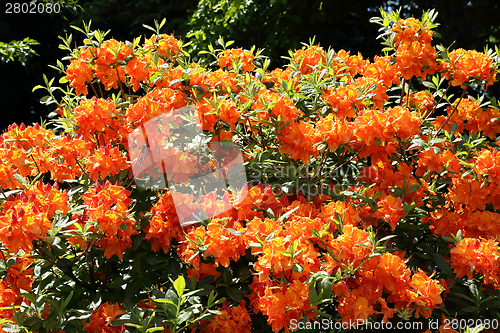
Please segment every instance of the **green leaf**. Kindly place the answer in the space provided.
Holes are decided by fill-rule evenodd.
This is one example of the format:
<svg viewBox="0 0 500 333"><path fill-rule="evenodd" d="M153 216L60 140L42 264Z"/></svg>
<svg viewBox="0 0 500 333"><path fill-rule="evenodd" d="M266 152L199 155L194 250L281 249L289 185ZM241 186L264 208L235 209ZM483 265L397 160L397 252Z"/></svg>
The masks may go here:
<svg viewBox="0 0 500 333"><path fill-rule="evenodd" d="M73 291L71 291L69 295L64 300L61 306L61 314L64 314L64 312L67 306L71 300L73 296Z"/></svg>
<svg viewBox="0 0 500 333"><path fill-rule="evenodd" d="M334 281L330 280L327 276L319 281L320 290L322 291L323 296L325 299L329 299L331 297L332 291L333 282Z"/></svg>
<svg viewBox="0 0 500 333"><path fill-rule="evenodd" d="M21 175L16 173L15 175L14 173L14 178L22 185L26 188L28 188L30 187L30 183L22 176Z"/></svg>
<svg viewBox="0 0 500 333"><path fill-rule="evenodd" d="M451 268L451 267L450 263L445 260L439 253L436 253L434 256L435 261L440 270L444 272L447 277L452 278L455 276Z"/></svg>
<svg viewBox="0 0 500 333"><path fill-rule="evenodd" d="M39 89L44 89L46 88L40 85L35 86L32 90L32 92L33 92Z"/></svg>
<svg viewBox="0 0 500 333"><path fill-rule="evenodd" d="M177 318L177 323L178 325L182 325L187 322L192 318L194 317L194 313L190 311L182 311Z"/></svg>
<svg viewBox="0 0 500 333"><path fill-rule="evenodd" d="M170 299L155 299L152 301L159 303L164 303L171 304L177 307L177 304Z"/></svg>
<svg viewBox="0 0 500 333"><path fill-rule="evenodd" d="M317 302L318 294L314 285L310 285L309 287L310 289L308 295L308 299L311 306L315 305Z"/></svg>
<svg viewBox="0 0 500 333"><path fill-rule="evenodd" d="M225 228L234 236L242 236L242 233L239 231L235 230L231 228Z"/></svg>
<svg viewBox="0 0 500 333"><path fill-rule="evenodd" d="M407 189L406 194L409 194L414 192L416 191L421 187L417 184L414 184L412 185Z"/></svg>
<svg viewBox="0 0 500 333"><path fill-rule="evenodd" d="M280 222L282 222L286 221L287 218L299 208L301 207L299 206L298 206L293 209L289 211L282 215L279 219Z"/></svg>
<svg viewBox="0 0 500 333"><path fill-rule="evenodd" d="M226 287L226 292L229 297L235 301L235 302L240 303L242 299L242 295L241 291L239 287L228 287L227 289Z"/></svg>
<svg viewBox="0 0 500 333"><path fill-rule="evenodd" d="M163 327L153 327L148 329L147 329L146 333L161 332L162 332L166 329Z"/></svg>
<svg viewBox="0 0 500 333"><path fill-rule="evenodd" d="M295 272L301 273L303 272L303 268L302 265L298 264L299 263L294 263L292 267L292 270L297 271Z"/></svg>
<svg viewBox="0 0 500 333"><path fill-rule="evenodd" d="M178 275L180 276L174 281L174 288L176 291L178 296L181 297L183 294L185 290L186 285L184 277L182 275Z"/></svg>

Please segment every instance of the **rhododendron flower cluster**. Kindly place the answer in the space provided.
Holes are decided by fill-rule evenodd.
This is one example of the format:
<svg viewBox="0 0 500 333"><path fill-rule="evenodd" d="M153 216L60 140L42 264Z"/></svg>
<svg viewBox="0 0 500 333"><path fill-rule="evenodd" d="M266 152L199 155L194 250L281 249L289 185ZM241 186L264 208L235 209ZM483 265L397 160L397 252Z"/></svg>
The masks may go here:
<svg viewBox="0 0 500 333"><path fill-rule="evenodd" d="M381 11L382 17L371 20L381 26L384 54L371 58L314 44L290 51L287 66L271 69L263 52L230 47L222 38L205 52L216 61L194 63L175 35L159 34L162 22L151 36L126 42L106 38L106 33L85 28L86 43L75 50L67 38L61 47L70 53L69 62L59 63L61 90L46 78L46 90L55 110L51 124L11 125L0 136L0 332L211 332L294 331L292 323L321 323L325 318L335 323L369 322L440 321L439 332L446 330L446 319L461 319L472 329L475 317L493 318L500 303L500 255L497 244L500 225L500 105L483 91L497 80L499 56L495 51L449 50L436 44L436 12L427 10L419 20ZM492 320L489 328L498 329L498 322Z"/></svg>

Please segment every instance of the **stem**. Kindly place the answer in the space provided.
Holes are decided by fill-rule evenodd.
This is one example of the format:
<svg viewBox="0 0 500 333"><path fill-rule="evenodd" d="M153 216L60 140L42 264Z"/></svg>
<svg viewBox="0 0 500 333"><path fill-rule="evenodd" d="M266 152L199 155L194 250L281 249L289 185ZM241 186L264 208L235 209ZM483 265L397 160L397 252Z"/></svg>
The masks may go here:
<svg viewBox="0 0 500 333"><path fill-rule="evenodd" d="M98 95L96 91L95 88L91 82L90 84L95 95L95 96L99 96Z"/></svg>
<svg viewBox="0 0 500 333"><path fill-rule="evenodd" d="M408 91L407 96L406 107L409 107L409 101L410 93L411 79L410 79L408 83Z"/></svg>
<svg viewBox="0 0 500 333"><path fill-rule="evenodd" d="M129 188L135 180L134 177L130 177L131 179L131 181L124 187Z"/></svg>
<svg viewBox="0 0 500 333"><path fill-rule="evenodd" d="M465 94L467 90L468 86L467 86L463 91L458 102L455 106L452 112L447 118L443 124L436 133L433 137L433 139L437 137L440 132L448 122L454 114L456 111Z"/></svg>
<svg viewBox="0 0 500 333"><path fill-rule="evenodd" d="M117 79L118 85L122 94L122 98L125 99L125 94L123 88L122 83L120 79L119 72L117 67L115 67L115 68L117 75Z"/></svg>
<svg viewBox="0 0 500 333"><path fill-rule="evenodd" d="M329 151L329 149L327 146L326 148L323 152L321 160L312 178L311 177L311 181L315 181L319 175L323 168L323 165L325 161L325 159Z"/></svg>
<svg viewBox="0 0 500 333"><path fill-rule="evenodd" d="M36 161L32 155L30 155L30 156L34 163L37 169L39 174L41 173L40 170L40 169L37 163L36 162Z"/></svg>
<svg viewBox="0 0 500 333"><path fill-rule="evenodd" d="M0 189L0 190L5 199L7 200L8 198L2 188L1 186Z"/></svg>
<svg viewBox="0 0 500 333"><path fill-rule="evenodd" d="M84 170L82 165L81 165L79 160L77 159L75 159L76 162L82 171L84 175L85 174L90 180L89 174Z"/></svg>
<svg viewBox="0 0 500 333"><path fill-rule="evenodd" d="M450 86L449 84L445 91L440 98L440 99L436 104L436 108L439 105L448 91L450 87ZM431 116L432 112L429 112L429 116L428 114L427 117L425 119L429 118ZM435 111L435 108L434 109Z"/></svg>
<svg viewBox="0 0 500 333"><path fill-rule="evenodd" d="M0 249L0 255L1 253L4 262L6 262L6 260L5 256L2 249L1 251Z"/></svg>
<svg viewBox="0 0 500 333"><path fill-rule="evenodd" d="M260 147L261 146L263 148L267 147L265 145L264 138L262 130L262 123L259 123L259 131L261 139Z"/></svg>
<svg viewBox="0 0 500 333"><path fill-rule="evenodd" d="M404 89L405 83L405 79L403 78L401 89L400 101L399 106L401 106L403 101Z"/></svg>
<svg viewBox="0 0 500 333"><path fill-rule="evenodd" d="M97 145L97 148L101 147L100 146L99 139L97 132L95 132L95 137Z"/></svg>

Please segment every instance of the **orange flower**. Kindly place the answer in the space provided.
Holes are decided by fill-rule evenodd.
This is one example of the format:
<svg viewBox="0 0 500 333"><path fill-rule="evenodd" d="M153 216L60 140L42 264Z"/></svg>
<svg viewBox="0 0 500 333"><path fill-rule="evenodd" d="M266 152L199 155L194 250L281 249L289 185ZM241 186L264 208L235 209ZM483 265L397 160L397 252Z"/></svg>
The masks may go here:
<svg viewBox="0 0 500 333"><path fill-rule="evenodd" d="M405 107L395 106L384 111L376 110L377 109L362 111L355 120L353 125L354 129L354 134L368 146L373 145L375 139L385 142L391 142L396 141L395 136L399 137L402 140L406 139L420 133L420 128L421 120L415 112L411 112Z"/></svg>
<svg viewBox="0 0 500 333"><path fill-rule="evenodd" d="M335 221L338 215L342 221L342 225L348 225L357 226L360 221L361 223L361 218L358 211L350 204L344 201L333 201L326 205L321 206L321 213L317 216L325 223L330 223L330 232L337 230L337 225Z"/></svg>
<svg viewBox="0 0 500 333"><path fill-rule="evenodd" d="M423 24L417 19L411 17L405 20L401 19L394 25L392 29L395 33L394 38L394 47L396 50L396 60L398 69L406 80L410 79L414 76L425 78L427 74L432 74L436 71L437 67L436 61L437 55L436 49L431 44L433 31L427 28L427 23Z"/></svg>
<svg viewBox="0 0 500 333"><path fill-rule="evenodd" d="M132 54L132 50L124 43L111 39L103 42L100 47L96 50L95 67L94 65L95 74L102 82L106 90L114 89L118 89L118 81L126 82L125 69L122 64L126 58Z"/></svg>
<svg viewBox="0 0 500 333"><path fill-rule="evenodd" d="M369 302L367 298L359 294L358 289L346 296L339 298L339 304L337 310L341 316L343 322L350 323L355 323L359 320L363 321L370 317L374 312L374 308ZM356 324L352 326L358 326ZM348 324L347 327L351 327Z"/></svg>
<svg viewBox="0 0 500 333"><path fill-rule="evenodd" d="M157 51L159 55L169 58L171 58L176 55L180 53L179 41L172 35L161 34L159 39L158 42L158 46ZM157 36L151 36L153 37L151 38L155 37Z"/></svg>
<svg viewBox="0 0 500 333"><path fill-rule="evenodd" d="M432 310L437 307L443 303L441 296L441 293L445 290L438 281L432 279L426 275L423 271L419 269L418 272L413 275L410 283L410 287L415 295L414 299L417 306L414 316L417 318L421 315L428 318L431 317Z"/></svg>
<svg viewBox="0 0 500 333"><path fill-rule="evenodd" d="M183 71L183 73L187 73L189 77L189 85L192 86L197 86L201 88L204 92L208 92L209 90L207 73L206 69L202 67L198 64L196 63L192 63L188 69ZM195 99L195 95L193 93L191 98ZM206 94L206 98L210 95Z"/></svg>
<svg viewBox="0 0 500 333"><path fill-rule="evenodd" d="M82 167L84 159L87 158L93 145L93 143L84 140L83 136L77 137L72 137L67 134L53 138L50 142L51 147L50 148L51 157L47 167L51 174L51 179L58 181L63 181L69 179L74 179L80 177L83 173Z"/></svg>
<svg viewBox="0 0 500 333"><path fill-rule="evenodd" d="M184 237L177 213L176 207L171 192L168 190L161 195L159 199L149 212L152 216L145 230L146 235L144 239L151 243L151 248L155 253L161 249L166 253L168 253L173 240L183 241ZM186 197L186 195L179 193L175 194L180 197L182 196ZM188 201L193 199L189 196ZM179 202L183 202L186 200L176 201Z"/></svg>
<svg viewBox="0 0 500 333"><path fill-rule="evenodd" d="M308 314L310 306L308 299L309 285L298 280L294 280L292 283L285 287L279 288L274 288L266 287L263 295L259 300L258 306L261 312L269 317L267 321L272 327L273 332L278 332L283 329L288 333L291 319L300 320L304 314Z"/></svg>
<svg viewBox="0 0 500 333"><path fill-rule="evenodd" d="M310 233L311 229L320 229L322 224L320 220L313 220L306 217L295 217L282 228L273 230L277 237L263 243L262 252L254 266L258 278L262 281L268 281L273 277L279 279L284 277L290 277L296 279L305 278L309 277L311 273L319 270L320 264L317 259L320 255L311 243L307 240L314 237ZM293 270L294 265L298 265L302 268L301 272ZM286 253L296 252L296 254L293 260Z"/></svg>
<svg viewBox="0 0 500 333"><path fill-rule="evenodd" d="M68 210L68 203L69 197L67 193L59 191L57 183L53 186L49 184L45 185L40 181L29 189L22 192L4 203L0 216L0 240L9 251L11 253L16 253L21 249L28 254L33 249L32 240L47 239L46 232L52 228L50 220L54 217L56 210L66 214Z"/></svg>
<svg viewBox="0 0 500 333"><path fill-rule="evenodd" d="M438 174L442 173L445 169L451 172L460 173L461 166L458 161L458 159L453 153L453 152L447 149L442 151L438 153L435 153L434 149L429 149L424 151L423 151L418 154L418 166L416 171L416 175L420 176L424 175L426 171L435 172Z"/></svg>
<svg viewBox="0 0 500 333"><path fill-rule="evenodd" d="M143 56L135 56L128 62L125 68L126 73L130 76L132 85L133 85L133 90L136 91L140 88L140 84L143 83L151 87L152 83L150 81L150 77L153 71L150 61L147 57Z"/></svg>
<svg viewBox="0 0 500 333"><path fill-rule="evenodd" d="M299 114L299 112L292 100L287 96L282 95L269 90L263 89L258 92L256 98L255 96L256 102L252 108L257 111L257 118L267 120L268 118L268 111L271 116L277 119L279 116L282 123L295 120Z"/></svg>
<svg viewBox="0 0 500 333"><path fill-rule="evenodd" d="M294 160L300 159L305 164L309 164L311 156L318 156L318 151L315 146L320 140L314 128L311 124L302 121L298 123L293 122L283 129L282 133L278 137L280 143L279 152L288 154Z"/></svg>
<svg viewBox="0 0 500 333"><path fill-rule="evenodd" d="M320 119L317 123L316 127L317 135L323 139L328 145L328 147L333 153L340 145L347 144L352 140L353 136L353 127L352 123L342 118L335 117L333 114L330 114L326 117Z"/></svg>
<svg viewBox="0 0 500 333"><path fill-rule="evenodd" d="M463 234L469 237L483 237L488 239L492 239L496 240L498 235L500 232L500 214L495 212L485 211L474 211L464 210L464 212L457 217L457 223L463 231Z"/></svg>
<svg viewBox="0 0 500 333"><path fill-rule="evenodd" d="M145 39L145 43L143 45L146 50L156 50L160 56L164 57L168 59L172 59L181 52L180 44L182 43L178 40L172 35L161 34L160 36L152 35L149 39Z"/></svg>
<svg viewBox="0 0 500 333"><path fill-rule="evenodd" d="M89 158L86 165L89 172L89 178L95 181L99 179L105 179L109 175L114 175L119 173L123 170L128 170L131 166L127 163L127 159L117 147L114 147L109 144L107 146L98 148Z"/></svg>
<svg viewBox="0 0 500 333"><path fill-rule="evenodd" d="M351 225L345 225L340 236L337 238L330 241L327 245L332 251L336 258L331 258L330 254L326 254L325 257L332 259L329 265L325 265L325 269L330 273L336 273L335 269L338 267L347 266L354 268L358 267L368 256L370 253L371 242L368 238L368 232Z"/></svg>
<svg viewBox="0 0 500 333"><path fill-rule="evenodd" d="M350 55L350 51L346 51L342 49L335 53L333 61L333 65L334 69L336 75L348 74L354 76L360 73L364 72L365 67L369 63L368 60L364 60L361 54L359 53L356 55ZM324 52L320 54L324 56Z"/></svg>
<svg viewBox="0 0 500 333"><path fill-rule="evenodd" d="M423 118L427 117L434 109L435 99L434 100L433 95L430 91L426 90L424 91L419 91L415 93L410 94L409 105L410 108L416 110L421 116Z"/></svg>
<svg viewBox="0 0 500 333"><path fill-rule="evenodd" d="M109 326L110 322L114 320L115 318L125 314L118 304L112 305L107 302L100 305L98 309L93 311L89 319L89 322L84 325L83 328L87 333L121 333L125 331L126 327L124 326Z"/></svg>
<svg viewBox="0 0 500 333"><path fill-rule="evenodd" d="M262 184L260 184L250 188L246 186L232 196L232 205L238 212L238 220L249 220L262 214L260 214L255 211L259 208L266 210L270 207L275 212L277 212L281 205L275 198L275 196L271 186L264 188Z"/></svg>
<svg viewBox="0 0 500 333"><path fill-rule="evenodd" d="M218 271L217 270L217 266L213 263L205 263L201 262L200 261L199 266L195 266L187 269L187 274L190 279L194 276L196 280L200 280L200 278L209 276L213 276L214 280L219 278L222 274Z"/></svg>
<svg viewBox="0 0 500 333"><path fill-rule="evenodd" d="M468 51L460 48L450 52L449 57L450 62L444 62L440 63L439 70L443 72L442 76L448 78L452 77L450 83L454 86L460 86L465 87L465 83L477 79L482 80L486 85L486 87L493 84L496 80L496 69L491 58L487 55L473 50Z"/></svg>
<svg viewBox="0 0 500 333"><path fill-rule="evenodd" d="M106 250L104 254L108 259L115 255L122 259L124 251L128 248L132 246L131 236L138 234L138 231L134 228L135 224L135 220L131 217L127 206L132 200L128 197L131 193L118 184L113 185L108 181L102 185L96 182L93 188L91 188L83 195L83 199L88 208L88 213L89 221L95 223L99 232L105 236L97 244Z"/></svg>
<svg viewBox="0 0 500 333"><path fill-rule="evenodd" d="M89 64L92 58L91 48L84 48L80 53L79 58L73 59L72 58L71 62L66 71L66 75L65 79L69 81L69 85L74 88L77 95L83 94L86 95L88 94L86 83L92 81L93 77L93 70L92 65Z"/></svg>
<svg viewBox="0 0 500 333"><path fill-rule="evenodd" d="M450 250L451 258L451 266L454 270L455 274L460 278L466 275L469 279L473 279L472 272L474 271L484 276L484 283L498 283L498 280L500 272L500 255L497 249L498 245L497 241L472 238L465 238L457 244L454 248Z"/></svg>
<svg viewBox="0 0 500 333"><path fill-rule="evenodd" d="M419 20L413 17L410 17L406 19L401 19L393 26L391 30L395 32L394 40L394 44L398 46L403 43L409 43L413 42L418 41L425 43L430 43L432 39L433 31L429 29L427 23L424 24Z"/></svg>
<svg viewBox="0 0 500 333"><path fill-rule="evenodd" d="M321 96L325 103L326 103L334 110L337 117L342 118L346 117L348 118L352 118L356 117L357 111L355 108L358 97L358 90L355 85L350 84L348 85L343 85L334 89L329 89Z"/></svg>
<svg viewBox="0 0 500 333"><path fill-rule="evenodd" d="M223 225L222 221L213 220L208 223L205 230L205 226L201 226L191 229L186 236L187 239L180 248L181 256L184 262L193 264L197 270L197 263L191 262L196 259L199 263L200 258L195 259L197 251L203 253L204 258L214 257L216 267L220 265L225 267L229 266L231 260L238 261L241 256L245 255L246 248L243 237L235 235L241 233L243 228L240 222L231 221L227 222L227 225ZM201 241L203 250L198 246ZM233 233L228 229L234 229Z"/></svg>
<svg viewBox="0 0 500 333"><path fill-rule="evenodd" d="M422 44L416 41L409 44L403 43L397 48L396 55L396 60L399 70L404 78L408 80L415 76L425 79L427 74L433 74L437 69L436 59L437 57L437 52L435 48L429 44Z"/></svg>
<svg viewBox="0 0 500 333"><path fill-rule="evenodd" d="M452 180L452 185L448 194L447 193L447 198L453 205L457 211L461 210L460 208L464 207L471 211L479 209L484 211L490 192L488 188L482 186L482 181L474 180L469 177L459 178L455 176Z"/></svg>
<svg viewBox="0 0 500 333"><path fill-rule="evenodd" d="M16 173L24 177L29 176L36 176L41 173L45 173L48 171L50 142L54 135L51 131L37 124L33 126L29 126L13 124L9 126L7 131L0 136L0 174L3 178L0 178L0 186L7 188L14 189L24 187L13 177Z"/></svg>
<svg viewBox="0 0 500 333"><path fill-rule="evenodd" d="M304 46L301 50L296 50L293 56L295 60L300 66L300 72L304 75L309 74L313 72L313 68L322 62L326 57L326 53L321 47L316 45L311 46L307 47Z"/></svg>
<svg viewBox="0 0 500 333"><path fill-rule="evenodd" d="M232 308L228 305L227 301L224 302L222 308L217 309L222 313L208 320L207 326L200 331L203 333L211 333L209 332L218 333L220 332L225 333L231 333L235 332L246 333L251 333L251 319L249 315L245 306L246 302L242 300L239 306Z"/></svg>
<svg viewBox="0 0 500 333"><path fill-rule="evenodd" d="M14 322L13 312L14 314L14 306L21 304L22 300L19 295L14 292L11 288L9 288L6 282L0 279L0 320L5 319L10 319ZM0 332L6 332L2 328L3 322L0 326Z"/></svg>
<svg viewBox="0 0 500 333"><path fill-rule="evenodd" d="M141 124L151 119L175 109L179 109L187 105L187 101L185 99L186 95L182 93L169 88L155 88L144 96L139 98L137 102L127 109L126 114L127 122L131 123L137 127Z"/></svg>
<svg viewBox="0 0 500 333"><path fill-rule="evenodd" d="M21 289L27 292L30 292L32 287L33 281L33 274L34 268L27 268L34 260L27 257L17 257L13 265L7 269L7 275L5 279L10 288L18 295L21 293Z"/></svg>
<svg viewBox="0 0 500 333"><path fill-rule="evenodd" d="M411 271L407 267L403 260L397 256L390 253L385 253L380 257L378 265L374 273L386 290L392 294L404 293L404 291L407 287L407 285L410 281Z"/></svg>
<svg viewBox="0 0 500 333"><path fill-rule="evenodd" d="M480 175L488 175L490 183L500 183L500 152L496 149L490 150L482 149L476 159L474 166L475 171Z"/></svg>
<svg viewBox="0 0 500 333"><path fill-rule="evenodd" d="M383 194L377 202L377 206L382 206L375 212L374 216L385 221L390 225L392 230L395 229L400 219L405 215L401 198L390 195L385 195Z"/></svg>
<svg viewBox="0 0 500 333"><path fill-rule="evenodd" d="M196 106L203 130L207 130L213 133L215 125L219 119L216 110L212 104L208 101L204 99L204 100L197 103Z"/></svg>
<svg viewBox="0 0 500 333"><path fill-rule="evenodd" d="M231 100L228 99L224 99L220 105L220 107L218 111L220 120L221 120L230 126L231 130L234 130L240 115L240 112Z"/></svg>
<svg viewBox="0 0 500 333"><path fill-rule="evenodd" d="M102 139L98 135L96 140L95 133L102 133L104 136L105 143L109 143L111 140L116 139L117 131L120 125L118 111L115 106L114 102L110 99L105 100L94 97L89 100L82 100L79 106L75 108L74 116L76 128L75 132L84 136L87 141L97 140L102 143Z"/></svg>
<svg viewBox="0 0 500 333"><path fill-rule="evenodd" d="M479 118L482 114L482 110L479 104L468 97L467 99L462 99L461 101L455 100L452 106L448 106L446 110L447 112L447 117L441 116L436 117L436 119L433 123L436 128L441 128L448 117L449 120L443 129L449 132L455 122L457 125L456 133L461 132L466 128L473 132L477 132L481 130L478 126L478 122ZM466 127L463 125L466 120L468 123ZM454 113L455 107L456 111Z"/></svg>
<svg viewBox="0 0 500 333"><path fill-rule="evenodd" d="M211 72L207 74L207 83L214 87L218 89L223 93L228 92L234 92L238 93L241 89L237 85L236 78L237 74L233 72L228 72L222 69L218 69L217 71Z"/></svg>
<svg viewBox="0 0 500 333"><path fill-rule="evenodd" d="M218 54L218 63L221 68L229 68L230 71L235 64L239 64L244 72L251 71L255 68L253 64L254 55L250 51L239 49L228 49Z"/></svg>
<svg viewBox="0 0 500 333"><path fill-rule="evenodd" d="M353 82L353 84L357 89L360 95L357 100L356 105L358 109L362 109L369 105L373 104L373 108L374 107L381 109L383 108L383 104L389 100L387 93L387 88L381 83L383 82L379 82L374 78L364 77L356 78Z"/></svg>
<svg viewBox="0 0 500 333"><path fill-rule="evenodd" d="M397 64L391 64L392 57L388 56L381 57L375 56L373 63L366 65L363 72L363 76L367 78L375 78L376 82L381 83L388 88L392 87L395 84L399 84L400 79L400 72L398 68Z"/></svg>
<svg viewBox="0 0 500 333"><path fill-rule="evenodd" d="M433 234L437 235L441 237L445 236L450 237L452 233L454 235L463 227L457 212L449 212L445 207L441 207L429 213L429 218L423 220L431 224L429 227Z"/></svg>
<svg viewBox="0 0 500 333"><path fill-rule="evenodd" d="M33 240L46 239L46 232L51 229L51 224L45 213L40 212L36 213L30 211L26 212L23 208L12 208L0 216L0 239L4 246L6 246L10 253L16 253L21 249L27 253L31 252Z"/></svg>

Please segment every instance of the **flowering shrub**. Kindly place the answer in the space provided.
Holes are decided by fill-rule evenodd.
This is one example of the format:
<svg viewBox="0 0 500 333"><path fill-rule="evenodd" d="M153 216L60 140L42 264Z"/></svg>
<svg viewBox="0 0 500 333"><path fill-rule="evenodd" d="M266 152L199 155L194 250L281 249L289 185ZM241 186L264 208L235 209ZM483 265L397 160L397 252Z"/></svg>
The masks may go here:
<svg viewBox="0 0 500 333"><path fill-rule="evenodd" d="M465 330L465 326L445 327L446 319L465 319L461 324L497 329L500 300L500 257L497 238L500 228L500 158L499 151L500 109L495 98L486 101L483 89L497 81L498 51L451 50L434 44L435 12L430 10L420 19L400 19L397 11L372 20L381 26L385 54L372 60L312 44L290 52L289 66L268 71L269 61L260 51L232 48L220 38L220 50L210 46L207 52L215 56L214 68L191 63L181 41L159 32L160 23L151 37L122 43L84 26L84 46L71 50L71 35L61 46L69 51L69 64L58 63L64 89L45 77L47 95L41 102L56 105L50 124L12 125L0 137L0 185L2 190L0 220L0 323L2 332L241 332L260 331L287 332L328 319L344 328L360 328L368 322L443 321L440 329ZM238 188L229 185L220 196L202 182L189 193L178 190L196 175L221 172L241 152L247 183ZM192 128L173 116L178 109L197 111L202 142L213 149L199 155L199 146L176 145ZM170 188L140 186L140 177L155 181L165 176ZM152 155L130 152L142 143ZM148 130L143 142L132 134ZM232 144L233 150L221 150L223 142ZM472 89L483 93L477 99L470 94Z"/></svg>

